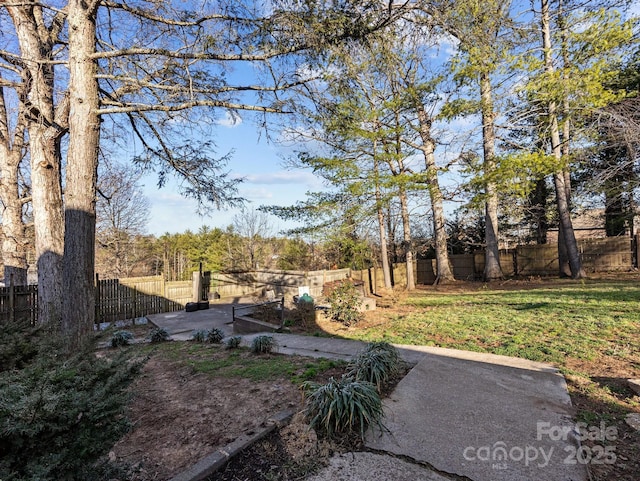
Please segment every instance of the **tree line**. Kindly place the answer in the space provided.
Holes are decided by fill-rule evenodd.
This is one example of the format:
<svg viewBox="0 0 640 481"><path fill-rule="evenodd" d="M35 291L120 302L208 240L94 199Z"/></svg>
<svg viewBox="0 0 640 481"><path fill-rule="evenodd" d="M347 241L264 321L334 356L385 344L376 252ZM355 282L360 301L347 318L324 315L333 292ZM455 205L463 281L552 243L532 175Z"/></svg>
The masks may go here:
<svg viewBox="0 0 640 481"><path fill-rule="evenodd" d="M268 129L283 128L283 137L310 142L291 163L314 169L332 188L295 207L266 209L289 218L312 219L307 233L320 224L344 227L338 238L357 252L364 225L375 226L387 279L389 235L401 237L404 259L413 261L411 212L422 197L428 199L440 281L449 280L444 202L457 196L485 207L486 279L500 278L498 208L503 198L531 198L534 186L553 178L560 243L569 275L582 276L571 219L573 178L599 179L591 189L605 188L610 214L627 213L633 200L637 138L637 93L636 24L619 12L617 3L537 0L528 6L509 2L464 0L385 2L308 0L267 2L207 1L179 4L161 1L76 0L16 1L0 5L0 18L5 46L0 49L0 184L5 277L26 283L26 233L32 229L39 282L39 319L70 337L70 346L80 344L93 327L96 245L122 252L126 244L108 232L117 190L126 183L113 159L124 151L135 153L128 163L143 171L156 171L159 187L175 175L182 194L217 207L242 205L237 180L229 175L230 154L218 153L213 138L216 118L256 113ZM482 134L464 139L445 130L456 119L480 123ZM469 177L464 186L443 188L443 178L452 171ZM256 264L257 247L248 245L242 258ZM234 76L236 67L248 73ZM213 229L210 236L226 237ZM107 172L116 179L109 185Z"/></svg>
<svg viewBox="0 0 640 481"><path fill-rule="evenodd" d="M506 237L505 225L515 224L537 242L544 242L550 226L557 226L561 276L583 277L572 217L580 201L604 204L607 236L632 233L638 182L639 115L637 18L625 15L623 2L582 2L541 0L532 2L468 1L429 3L369 36L366 42L342 43L309 60L311 70L319 73L319 80L300 89L294 110L298 121L285 123L289 136L308 145L289 160L293 166L311 168L332 190L309 194L308 200L291 207L268 206L263 209L286 219L303 220L308 231L353 222L375 224L381 248L390 245L391 219L399 219L406 264L413 263L412 208L429 217L439 283L453 280L448 255L451 251L451 233L460 234L460 218L465 216L484 229L476 243L485 250L484 278L488 281L503 278L499 257L500 241ZM382 254L386 285L390 285L388 255ZM446 205L463 205L452 217ZM409 276L407 288L413 288L414 280Z"/></svg>

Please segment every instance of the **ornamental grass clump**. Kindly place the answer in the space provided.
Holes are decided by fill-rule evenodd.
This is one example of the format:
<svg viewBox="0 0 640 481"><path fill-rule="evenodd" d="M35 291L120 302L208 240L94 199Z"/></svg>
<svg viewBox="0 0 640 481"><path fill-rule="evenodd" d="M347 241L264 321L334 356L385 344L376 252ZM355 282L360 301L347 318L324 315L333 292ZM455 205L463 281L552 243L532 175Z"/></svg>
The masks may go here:
<svg viewBox="0 0 640 481"><path fill-rule="evenodd" d="M240 336L231 336L233 337L229 337L226 341L226 348L229 349L236 349L240 347L242 341L242 337Z"/></svg>
<svg viewBox="0 0 640 481"><path fill-rule="evenodd" d="M259 335L253 339L251 346L251 352L258 354L264 354L271 353L276 346L275 339L271 336L263 335Z"/></svg>
<svg viewBox="0 0 640 481"><path fill-rule="evenodd" d="M364 350L357 354L349 364L347 368L347 375L357 380L370 382L376 386L378 392L400 371L401 361L397 349L389 343L383 342L376 342L367 344Z"/></svg>
<svg viewBox="0 0 640 481"><path fill-rule="evenodd" d="M214 329L209 330L207 334L207 341L211 343L217 344L221 343L225 336L224 332L220 329L216 328L212 328Z"/></svg>
<svg viewBox="0 0 640 481"><path fill-rule="evenodd" d="M116 347L121 347L129 345L134 338L134 334L129 331L123 330L119 330L121 331L116 331L113 335L111 339L111 346L115 348Z"/></svg>
<svg viewBox="0 0 640 481"><path fill-rule="evenodd" d="M326 384L320 384L305 382L303 388L306 400L305 414L310 426L320 433L329 436L357 433L363 439L368 426L377 425L382 431L383 427L381 421L383 414L382 402L375 385L369 382L356 380L348 376L344 376L340 379L330 378Z"/></svg>
<svg viewBox="0 0 640 481"><path fill-rule="evenodd" d="M159 343L169 341L170 337L168 331L164 328L156 328L151 331L149 335L149 339L151 343Z"/></svg>
<svg viewBox="0 0 640 481"><path fill-rule="evenodd" d="M196 342L203 343L207 341L208 333L209 335L209 330L203 329L199 330L197 330L192 333L192 340Z"/></svg>

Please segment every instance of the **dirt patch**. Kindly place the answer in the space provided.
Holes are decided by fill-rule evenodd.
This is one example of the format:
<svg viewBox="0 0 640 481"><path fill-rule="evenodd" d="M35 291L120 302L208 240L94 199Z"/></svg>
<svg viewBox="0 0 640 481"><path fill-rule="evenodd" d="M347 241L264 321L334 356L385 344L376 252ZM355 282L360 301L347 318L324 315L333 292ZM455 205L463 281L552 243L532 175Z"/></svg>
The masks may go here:
<svg viewBox="0 0 640 481"><path fill-rule="evenodd" d="M242 435L250 435L258 431L270 417L284 410L293 410L297 412L290 424L276 431L244 452L211 479L233 480L244 479L298 479L326 464L333 453L347 451L361 445L358 437L336 440L320 439L304 420L301 381L306 380L322 383L345 372L344 362L274 354L257 356L244 349L230 351L221 346L201 345L190 342L175 342L156 349L132 388L133 396L128 415L133 424L132 430L116 444L109 454L110 461L116 466L125 466L128 472L119 479L137 481L166 481L214 451L234 441ZM407 373L405 368L387 386L386 393ZM139 346L131 349L150 349Z"/></svg>
<svg viewBox="0 0 640 481"><path fill-rule="evenodd" d="M260 479L275 479L283 481L304 479L306 475L312 474L328 463L328 459L336 452L345 452L340 446L327 440L318 439L317 435L304 420L303 416L299 414L293 418L290 424L283 428L275 431L234 458L216 474L210 477L207 481L230 481Z"/></svg>
<svg viewBox="0 0 640 481"><path fill-rule="evenodd" d="M131 466L127 478L134 481L165 480L170 478L213 451L237 439L240 435L253 433L271 416L283 410L301 408L301 393L297 385L288 378L296 372L284 373L279 377L262 381L238 376L221 376L195 372L189 360L191 355L186 349L180 353L185 358L173 361L166 353L155 353L146 365L141 376L132 387L134 395L128 414L133 424L133 429L115 445L109 456L112 462ZM226 354L223 348L211 350L204 356L212 360L221 360ZM293 366L299 366L299 375L304 373L307 360L303 358L292 358ZM242 356L252 355L245 351ZM201 354L196 360L202 360Z"/></svg>
<svg viewBox="0 0 640 481"><path fill-rule="evenodd" d="M572 403L576 410L576 419L593 430L594 426L599 430L593 434L595 439L586 439L582 440L584 459L590 458L589 469L593 481L637 481L640 474L640 433L629 426L625 421L626 414L639 411L640 397L635 394L628 385L627 378L636 371L627 362L609 357L592 361L576 360L568 359L566 365L577 372L588 372L590 376L567 374L566 378Z"/></svg>

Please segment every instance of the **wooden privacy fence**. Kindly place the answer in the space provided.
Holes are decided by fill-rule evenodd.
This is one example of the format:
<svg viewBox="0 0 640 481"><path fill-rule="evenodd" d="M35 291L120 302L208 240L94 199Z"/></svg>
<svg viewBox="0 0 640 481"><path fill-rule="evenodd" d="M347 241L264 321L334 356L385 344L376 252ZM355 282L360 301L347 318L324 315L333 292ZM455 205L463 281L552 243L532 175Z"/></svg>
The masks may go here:
<svg viewBox="0 0 640 481"><path fill-rule="evenodd" d="M96 277L96 322L101 323L136 318L151 314L181 310L195 295L192 281L167 282L160 276L135 278L102 280ZM323 284L350 277L364 282L366 294L375 293L377 289L383 287L383 277L381 268L371 268L361 271L347 269L316 271L282 271L270 270L230 273L212 273L209 288L209 299L260 296L267 290L273 290L276 295L291 297L298 293L298 287L307 286L312 297L321 297ZM640 248L640 236L633 239L626 237L582 240L578 243L584 269L588 272L601 272L630 270L637 266ZM501 252L500 259L504 275L558 275L558 255L556 245L522 245L514 249ZM13 320L33 324L37 323L37 285L19 287L0 287L0 322ZM484 255L483 252L449 256L456 279L476 280L481 278L484 267ZM417 284L432 284L435 279L435 260L418 260L415 266ZM401 286L406 282L406 265L393 265L393 277L395 284Z"/></svg>
<svg viewBox="0 0 640 481"><path fill-rule="evenodd" d="M37 285L30 285L28 286L12 286L0 288L0 320L23 323L34 325L37 323L38 316L37 303Z"/></svg>
<svg viewBox="0 0 640 481"><path fill-rule="evenodd" d="M190 281L178 282L167 282L160 276L101 280L96 275L96 323L109 323L126 319L133 319L147 315L182 310L187 302L192 299L192 286Z"/></svg>
<svg viewBox="0 0 640 481"><path fill-rule="evenodd" d="M639 243L639 235L633 239L626 237L614 237L598 239L584 239L578 241L578 247L583 269L587 272L604 272L629 271L637 266ZM500 250L500 262L504 276L553 276L559 273L558 249L556 244L544 244L542 245L519 245L514 249ZM450 261L455 279L462 280L478 280L482 278L485 264L484 250L471 254L450 255ZM429 284L435 281L435 259L418 260L417 267L417 282L423 284Z"/></svg>
<svg viewBox="0 0 640 481"><path fill-rule="evenodd" d="M172 312L183 309L186 303L193 299L192 286L191 281L177 282L167 282L160 276L119 279L99 279L96 275L95 305L96 323L112 322L140 317L152 314L167 312ZM28 286L18 286L0 287L0 321L13 321L35 325L38 319L38 306L37 285Z"/></svg>

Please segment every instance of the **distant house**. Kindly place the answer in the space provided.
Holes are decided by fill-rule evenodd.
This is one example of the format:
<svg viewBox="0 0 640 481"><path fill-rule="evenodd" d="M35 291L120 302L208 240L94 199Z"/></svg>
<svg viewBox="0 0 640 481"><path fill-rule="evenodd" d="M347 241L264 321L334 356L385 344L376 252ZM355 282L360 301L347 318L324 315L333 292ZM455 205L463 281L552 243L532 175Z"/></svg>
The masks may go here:
<svg viewBox="0 0 640 481"><path fill-rule="evenodd" d="M605 219L605 213L604 209L588 209L572 217L572 221L575 234L577 240L600 238L606 238ZM550 228L547 233L547 244L553 244L557 243L558 237L558 227Z"/></svg>

